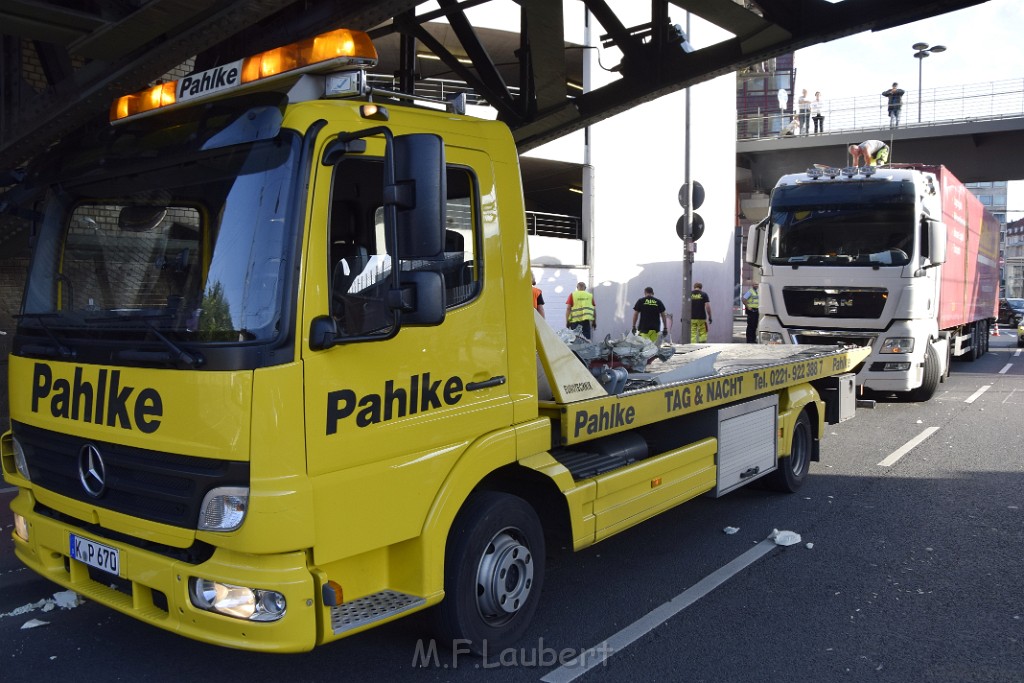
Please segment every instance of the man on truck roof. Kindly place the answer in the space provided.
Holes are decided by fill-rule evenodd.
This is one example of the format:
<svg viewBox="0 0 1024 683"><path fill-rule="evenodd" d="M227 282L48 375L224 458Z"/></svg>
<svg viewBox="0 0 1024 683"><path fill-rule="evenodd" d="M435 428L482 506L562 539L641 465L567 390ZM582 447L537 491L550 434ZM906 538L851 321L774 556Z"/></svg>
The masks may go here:
<svg viewBox="0 0 1024 683"><path fill-rule="evenodd" d="M853 166L870 166L883 165L888 162L889 154L889 148L887 144L880 140L868 140L858 144L851 144L848 149L853 158Z"/></svg>

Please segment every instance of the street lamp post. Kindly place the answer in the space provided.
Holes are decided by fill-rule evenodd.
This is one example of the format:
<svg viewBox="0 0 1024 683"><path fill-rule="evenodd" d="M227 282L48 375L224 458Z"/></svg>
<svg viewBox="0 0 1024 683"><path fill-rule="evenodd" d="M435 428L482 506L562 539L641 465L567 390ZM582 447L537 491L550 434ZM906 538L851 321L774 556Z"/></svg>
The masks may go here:
<svg viewBox="0 0 1024 683"><path fill-rule="evenodd" d="M915 51L914 57L918 59L919 63L919 77L918 100L918 123L921 123L921 108L923 96L922 85L922 69L923 59L933 53L940 53L946 50L946 47L942 45L937 45L929 47L928 43L920 42L914 44L912 47Z"/></svg>

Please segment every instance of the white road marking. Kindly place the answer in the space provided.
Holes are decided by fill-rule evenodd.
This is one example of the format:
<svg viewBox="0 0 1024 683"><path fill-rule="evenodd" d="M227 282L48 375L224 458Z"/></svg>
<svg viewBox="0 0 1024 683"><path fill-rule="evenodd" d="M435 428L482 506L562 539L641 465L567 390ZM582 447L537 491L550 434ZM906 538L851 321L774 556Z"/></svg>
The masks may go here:
<svg viewBox="0 0 1024 683"><path fill-rule="evenodd" d="M579 656L541 678L543 683L570 683L583 675L592 668L604 664L611 655L621 651L715 589L727 580L770 552L778 546L772 539L766 539L730 562L702 579L693 586L647 614L610 637L599 645L588 649Z"/></svg>
<svg viewBox="0 0 1024 683"><path fill-rule="evenodd" d="M999 374L1005 374L1013 367L1013 363L1007 363L999 372Z"/></svg>
<svg viewBox="0 0 1024 683"><path fill-rule="evenodd" d="M929 437L939 429L939 427L929 427L916 437L912 439L899 449L895 451L880 462L877 466L886 467L890 467L910 451Z"/></svg>
<svg viewBox="0 0 1024 683"><path fill-rule="evenodd" d="M972 403L978 399L981 395L991 387L991 385L985 385L980 388L963 402L968 403Z"/></svg>

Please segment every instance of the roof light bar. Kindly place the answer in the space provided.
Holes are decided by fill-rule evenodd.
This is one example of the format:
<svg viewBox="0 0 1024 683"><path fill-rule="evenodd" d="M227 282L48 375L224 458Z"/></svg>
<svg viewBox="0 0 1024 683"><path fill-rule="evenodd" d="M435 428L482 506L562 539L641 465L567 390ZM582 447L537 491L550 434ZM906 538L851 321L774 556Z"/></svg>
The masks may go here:
<svg viewBox="0 0 1024 683"><path fill-rule="evenodd" d="M329 71L345 66L373 67L377 62L377 53L369 36L364 32L346 29L337 29L305 40L276 48L198 73L194 73L179 80L165 83L116 99L110 108L110 121L115 122L177 104L190 103L209 98L227 91L274 80L280 77L312 71Z"/></svg>

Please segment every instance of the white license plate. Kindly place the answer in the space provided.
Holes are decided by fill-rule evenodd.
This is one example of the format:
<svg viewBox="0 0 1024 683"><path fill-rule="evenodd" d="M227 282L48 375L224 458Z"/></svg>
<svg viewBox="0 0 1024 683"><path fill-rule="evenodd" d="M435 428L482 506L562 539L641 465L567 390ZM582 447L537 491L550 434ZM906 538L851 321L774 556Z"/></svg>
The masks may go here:
<svg viewBox="0 0 1024 683"><path fill-rule="evenodd" d="M104 545L83 537L70 533L70 557L93 567L115 575L119 575L120 561L118 549Z"/></svg>

